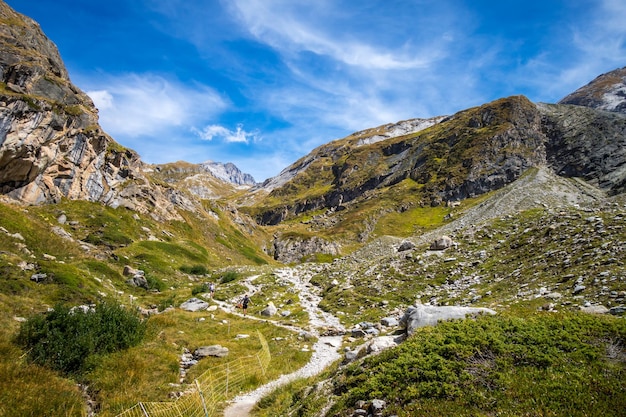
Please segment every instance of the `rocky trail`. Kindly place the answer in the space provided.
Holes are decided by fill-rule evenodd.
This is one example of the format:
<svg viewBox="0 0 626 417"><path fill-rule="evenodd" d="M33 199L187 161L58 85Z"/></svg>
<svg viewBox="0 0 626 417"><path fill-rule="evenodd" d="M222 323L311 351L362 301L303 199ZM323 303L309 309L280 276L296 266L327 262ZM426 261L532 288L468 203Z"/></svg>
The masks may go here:
<svg viewBox="0 0 626 417"><path fill-rule="evenodd" d="M305 366L290 374L283 375L279 378L264 385L251 392L236 397L226 409L224 413L224 417L247 417L254 406L261 398L278 388L300 378L305 378L319 374L328 366L340 358L338 350L342 342L342 336L320 336L320 331L332 328L341 333L346 332L337 317L323 311L319 307L320 297L316 293L315 288L309 283L310 275L304 268L283 268L275 271L277 279L289 284L298 293L301 305L309 315L309 329L290 328L296 331L312 333L319 338L313 347L313 353L310 360ZM250 277L245 282L250 294L254 294L257 290L253 283L255 277ZM221 303L222 307L232 312L232 304Z"/></svg>

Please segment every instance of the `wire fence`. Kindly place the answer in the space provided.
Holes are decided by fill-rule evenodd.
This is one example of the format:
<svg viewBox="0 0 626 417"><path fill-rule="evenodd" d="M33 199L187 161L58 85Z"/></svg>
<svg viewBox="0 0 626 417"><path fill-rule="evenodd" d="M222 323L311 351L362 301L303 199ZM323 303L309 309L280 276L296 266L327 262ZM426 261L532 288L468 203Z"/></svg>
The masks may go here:
<svg viewBox="0 0 626 417"><path fill-rule="evenodd" d="M119 414L115 417L214 417L222 414L226 400L239 393L249 380L259 373L265 374L271 359L268 343L261 333L257 332L262 346L258 353L251 356L235 359L208 370L194 380L192 391L174 401L166 402L141 402Z"/></svg>

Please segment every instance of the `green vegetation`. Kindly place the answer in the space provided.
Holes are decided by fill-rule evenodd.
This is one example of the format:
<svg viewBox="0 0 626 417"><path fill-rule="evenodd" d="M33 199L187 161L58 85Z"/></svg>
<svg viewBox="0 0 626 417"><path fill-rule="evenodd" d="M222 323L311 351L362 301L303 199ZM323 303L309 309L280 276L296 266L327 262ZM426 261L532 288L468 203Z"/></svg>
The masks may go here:
<svg viewBox="0 0 626 417"><path fill-rule="evenodd" d="M626 321L617 318L582 314L539 314L526 318L499 316L486 316L473 320L464 320L442 323L435 327L422 328L400 346L342 368L331 380L333 406L327 415L342 417L361 400L366 402L376 398L386 401L385 415L412 416L453 415L457 416L506 415L579 416L597 415L618 416L626 407L625 385L626 367ZM260 415L283 415L314 416L319 411L320 397L329 394L325 391L310 393L316 381L306 381L266 398L260 405Z"/></svg>
<svg viewBox="0 0 626 417"><path fill-rule="evenodd" d="M145 333L145 323L134 313L117 304L109 303L102 303L86 310L81 308L73 309L59 304L50 312L32 317L22 325L17 336L17 342L27 350L29 359L34 363L68 374L83 374L94 356L111 353L138 345L142 340Z"/></svg>
<svg viewBox="0 0 626 417"><path fill-rule="evenodd" d="M201 265L196 265L190 266L184 265L179 268L182 272L193 275L205 275L209 273L208 269L205 266Z"/></svg>

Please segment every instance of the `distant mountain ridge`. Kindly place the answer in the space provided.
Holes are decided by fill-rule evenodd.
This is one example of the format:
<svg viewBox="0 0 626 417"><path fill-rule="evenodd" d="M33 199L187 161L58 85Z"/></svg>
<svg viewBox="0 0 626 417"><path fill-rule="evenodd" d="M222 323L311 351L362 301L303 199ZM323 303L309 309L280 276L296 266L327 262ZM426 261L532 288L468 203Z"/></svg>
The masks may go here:
<svg viewBox="0 0 626 417"><path fill-rule="evenodd" d="M237 194L234 204L262 225L275 225L302 214L327 210L333 216L342 212L332 224L342 224L344 214L363 211L359 203L368 202L369 222L376 222L379 210L401 212L417 206L435 206L480 195L512 183L531 167L547 167L559 175L581 177L612 194L623 193L626 182L626 132L624 80L626 69L622 68L603 75L554 105L533 103L523 96L504 98L451 115L425 119L411 119L364 130L320 146L282 171L279 175L260 184L233 164L208 161L201 164L176 163L152 166L143 163L135 152L118 144L100 128L93 102L70 82L54 44L47 39L35 22L14 12L4 3L0 3L0 42L0 64L2 79L0 118L0 189L3 194L28 204L56 202L63 198L97 201L115 207L121 206L150 214L160 219L180 218L179 210L202 213L200 199L228 199ZM250 187L250 192L242 192L241 187Z"/></svg>
<svg viewBox="0 0 626 417"><path fill-rule="evenodd" d="M244 173L234 164L230 162L226 163L210 161L206 161L200 164L203 168L212 173L215 177L227 182L237 185L244 186L252 186L256 184L254 177L250 174Z"/></svg>
<svg viewBox="0 0 626 417"><path fill-rule="evenodd" d="M402 210L415 205L436 206L451 201L474 197L502 187L515 181L529 168L547 166L560 176L585 178L612 194L623 193L626 173L621 167L626 166L626 119L621 113L610 113L580 106L534 104L521 95L502 99L460 112L422 130L365 144L362 135L356 134L321 146L283 171L278 182L274 179L267 180L257 192L261 197L251 205L251 212L261 224L276 224L305 212L323 209L342 211L369 198L387 199L394 194L391 210ZM400 190L407 187L409 193Z"/></svg>

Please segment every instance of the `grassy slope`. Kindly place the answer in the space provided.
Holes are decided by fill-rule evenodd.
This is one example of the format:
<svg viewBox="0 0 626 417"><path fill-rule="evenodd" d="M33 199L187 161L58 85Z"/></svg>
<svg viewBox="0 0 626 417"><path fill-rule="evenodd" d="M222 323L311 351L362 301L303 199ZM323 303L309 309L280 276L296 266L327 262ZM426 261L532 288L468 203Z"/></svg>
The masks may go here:
<svg viewBox="0 0 626 417"><path fill-rule="evenodd" d="M217 280L225 270L238 271L236 280L218 287L218 299L227 300L246 290L239 281L249 275L260 275L256 283L263 285L253 309L256 313L269 299L293 311L285 324L305 325L306 318L289 289L276 285L267 259L256 247L256 241L231 223L216 204L209 208L221 217L217 222L201 222L190 216L187 223L159 224L128 211L82 202L65 202L60 205L24 208L0 204L1 243L0 318L1 380L6 381L0 415L56 414L83 415L83 400L74 381L27 363L11 340L19 325L13 316L27 316L61 300L73 304L113 297L128 305L131 294L142 307L176 305L192 296L191 291L206 280ZM545 292L559 292L564 296L554 303L557 310L575 310L585 301L607 305L624 289L622 253L626 235L621 223L626 213L618 203L583 209L536 209L497 218L490 222L452 233L460 249L440 255L426 253L427 242L408 252L370 258L364 251L355 262L342 260L320 268L313 282L324 290L323 308L340 314L346 324L367 320L375 322L416 300L493 307L512 319L532 316L539 306L548 303ZM101 402L101 415L113 415L137 401L165 400L177 379L178 359L183 347L192 349L202 344L227 344L233 356L250 354L258 349L253 340L248 344L236 344L229 335L252 332L260 326L221 313L212 315L175 311L150 318L151 334L141 346L98 359L80 380L89 384L92 395ZM412 230L426 231L444 222L443 216L449 209L416 208L382 217L373 234L411 235ZM269 339L279 336L285 340L270 342L275 357L270 378L295 368L309 357L299 349L309 342L297 339L292 333L264 323L261 328ZM280 391L282 397L264 400L263 404L277 414L281 407L319 409L328 397L307 399L314 382L296 382L292 388ZM125 264L145 271L156 291L148 291L128 286L120 272ZM604 347L618 352L606 384L617 384L623 364L624 337L618 331ZM354 397L375 395L375 386L366 394L347 380L338 384L347 395L338 399L340 407L351 408ZM459 404L435 398L430 411L449 416L469 399L460 394ZM49 232L53 226L61 226L75 238L93 243L88 252L78 243ZM213 276L197 276L181 273L180 267L206 266ZM586 373L604 365L599 355L582 366ZM35 271L49 274L48 282L36 284L28 279ZM500 368L499 378L517 378L515 366ZM582 295L573 295L573 287L581 276L587 288ZM509 395L526 395L525 386L507 385ZM517 379L524 382L546 371L539 369ZM37 395L46 386L47 401L36 402ZM398 411L412 403L411 398L399 400ZM64 226L55 221L62 212L69 218ZM456 210L484 204L479 198ZM190 379L211 363L206 362L191 372ZM36 270L22 270L21 262L35 264ZM545 315L542 319L559 321L562 316ZM327 284L335 278L341 283L335 287ZM549 380L562 381L565 376L555 375ZM30 400L32 408L22 406ZM376 372L384 374L384 365ZM463 290L453 290L454 283Z"/></svg>
<svg viewBox="0 0 626 417"><path fill-rule="evenodd" d="M22 351L12 342L20 325L16 318L36 314L60 302L74 305L114 299L123 304L147 308L177 305L191 297L193 288L208 280L217 280L234 265L239 266L232 282L218 286L218 298L235 295L243 291L238 281L271 261L256 246L255 239L264 239L262 234L251 236L234 225L215 202L208 205L220 218L209 222L186 213L187 223L160 224L124 209L112 209L89 202L65 202L60 204L27 208L0 203L0 326L0 379L1 383L0 416L53 415L84 415L84 400L76 384L79 380L89 386L91 396L100 402L102 416L113 415L141 400L165 401L175 388L170 385L178 382L178 361L183 348L193 349L205 344L221 344L231 349L231 358L256 353L260 347L254 337L246 342L233 342L234 335L242 333L254 334L258 328L270 340L279 336L283 342L270 341L274 357L267 379L292 370L306 361L309 355L300 351L301 343L292 332L266 324L259 325L219 312L208 314L175 311L151 317L148 321L151 330L143 345L96 359L87 373L71 379L27 362ZM128 285L122 271L125 265L144 270L152 289L148 291ZM192 275L181 272L195 267L209 271L209 275ZM205 360L188 375L192 378L208 366L210 360ZM46 274L47 278L38 284L29 279L35 273ZM63 229L72 236L73 241L52 232L53 228ZM61 225L56 219L64 213L68 221Z"/></svg>
<svg viewBox="0 0 626 417"><path fill-rule="evenodd" d="M343 317L346 323L372 322L401 311L415 301L491 307L500 313L496 318L485 318L478 324L468 321L421 331L419 336L376 359L312 380L299 382L265 399L257 411L258 416L282 415L315 416L331 396L326 379L330 379L338 402L333 415L344 415L358 401L381 397L394 406L385 413L408 416L431 415L624 415L626 356L625 319L608 316L595 316L578 312L586 304L609 306L624 304L626 285L623 258L626 231L623 226L626 210L621 200L578 208L535 208L449 231L460 246L456 251L428 252L428 240L410 251L368 258L365 251L353 262L342 260L324 269L312 281L324 290L322 307ZM504 345L497 354L480 349L500 343ZM536 313L547 306L562 313ZM514 355L532 355L527 364ZM497 211L488 199L483 205ZM580 284L585 287L580 293L574 290ZM329 285L333 279L340 284Z"/></svg>

